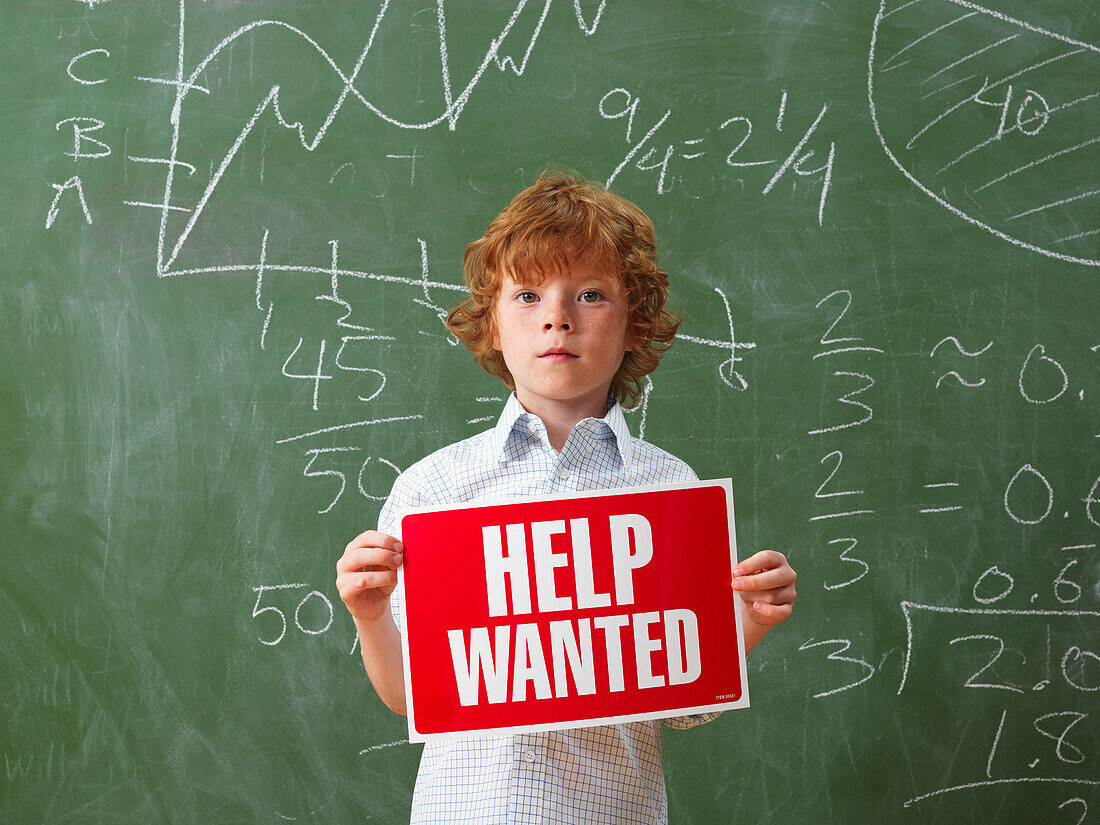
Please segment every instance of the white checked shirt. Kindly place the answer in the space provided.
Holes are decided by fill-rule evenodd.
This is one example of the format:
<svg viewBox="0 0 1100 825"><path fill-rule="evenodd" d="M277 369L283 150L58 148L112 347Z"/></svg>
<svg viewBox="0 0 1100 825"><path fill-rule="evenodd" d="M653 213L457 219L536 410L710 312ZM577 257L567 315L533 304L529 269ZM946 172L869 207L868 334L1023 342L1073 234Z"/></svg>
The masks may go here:
<svg viewBox="0 0 1100 825"><path fill-rule="evenodd" d="M661 725L657 720L608 726L427 743L423 752L412 803L411 823L478 823L482 825L532 825L536 823L623 825L667 823L667 800L661 761ZM665 451L630 436L620 404L612 403L603 419L588 418L576 423L559 455L551 446L541 419L525 411L513 393L494 428L444 448L424 458L399 476L379 516L379 532L400 537L400 518L407 509L422 506L527 497L652 484L696 481L697 477L689 466ZM687 728L716 718L718 712L661 720L671 728ZM391 610L400 629L399 589L391 597Z"/></svg>

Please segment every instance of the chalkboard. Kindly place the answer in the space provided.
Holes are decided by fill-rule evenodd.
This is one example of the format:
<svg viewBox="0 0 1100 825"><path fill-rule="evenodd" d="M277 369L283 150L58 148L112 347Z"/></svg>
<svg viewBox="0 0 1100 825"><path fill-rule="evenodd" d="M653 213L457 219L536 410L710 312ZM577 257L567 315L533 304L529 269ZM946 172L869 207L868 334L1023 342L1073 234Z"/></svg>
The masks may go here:
<svg viewBox="0 0 1100 825"><path fill-rule="evenodd" d="M752 708L665 738L670 819L678 823L1074 823L1097 821L1100 664L1100 347L1096 266L1100 260L1100 28L1095 3L907 0L844 2L207 2L63 0L0 5L4 154L0 496L0 817L6 822L396 823L407 817L419 753L367 683L333 579L343 545L373 523L397 472L434 449L492 426L505 394L448 334L441 319L461 297L461 253L510 198L546 167L569 167L624 194L652 216L684 325L629 423L637 434L687 460L702 478L733 477L741 552L780 548L800 573L797 610L749 659Z"/></svg>

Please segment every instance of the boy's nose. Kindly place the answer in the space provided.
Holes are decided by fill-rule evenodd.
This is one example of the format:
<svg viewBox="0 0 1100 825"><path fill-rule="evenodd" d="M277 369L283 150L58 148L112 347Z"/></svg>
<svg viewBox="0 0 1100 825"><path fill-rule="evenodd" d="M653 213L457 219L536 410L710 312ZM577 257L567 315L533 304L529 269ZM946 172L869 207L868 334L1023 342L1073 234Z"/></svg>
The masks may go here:
<svg viewBox="0 0 1100 825"><path fill-rule="evenodd" d="M548 306L544 320L544 330L549 332L555 329L559 329L563 331L570 331L573 325L569 314L564 307L559 304L553 304Z"/></svg>

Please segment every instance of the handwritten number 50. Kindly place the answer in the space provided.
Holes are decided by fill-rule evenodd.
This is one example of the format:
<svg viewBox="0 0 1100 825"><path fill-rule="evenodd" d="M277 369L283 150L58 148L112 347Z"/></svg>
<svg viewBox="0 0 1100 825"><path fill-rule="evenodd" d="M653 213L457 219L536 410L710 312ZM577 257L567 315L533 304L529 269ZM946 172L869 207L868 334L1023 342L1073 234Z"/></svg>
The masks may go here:
<svg viewBox="0 0 1100 825"><path fill-rule="evenodd" d="M315 590L310 590L298 603L294 611L294 622L298 630L309 635L320 635L328 630L334 620L334 610L331 602L322 592ZM252 613L253 618L273 611L279 618L281 625L281 629L277 637L272 640L257 637L261 643L270 646L278 645L286 635L288 624L285 612L278 607L272 605L260 606L265 593L270 591L305 588L307 584L288 584L282 585L257 586L252 588L257 597ZM307 628L302 624L300 615L303 608L311 598L319 598L327 611L328 617L323 627L316 629Z"/></svg>

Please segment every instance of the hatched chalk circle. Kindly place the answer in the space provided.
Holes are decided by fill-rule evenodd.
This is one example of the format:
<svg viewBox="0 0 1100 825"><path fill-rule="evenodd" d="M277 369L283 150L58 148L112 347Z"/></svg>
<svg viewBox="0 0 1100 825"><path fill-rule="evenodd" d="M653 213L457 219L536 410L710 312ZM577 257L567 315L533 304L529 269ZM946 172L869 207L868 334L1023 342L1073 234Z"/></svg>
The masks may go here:
<svg viewBox="0 0 1100 825"><path fill-rule="evenodd" d="M1100 94L1087 79L1095 79L1100 46L1070 37L1043 23L1041 10L1029 9L1032 20L1022 20L965 0L883 1L874 20L868 64L868 102L875 131L888 158L921 191L959 217L1008 242L1060 260L1092 266L1100 265L1100 221L1099 136L1095 126Z"/></svg>

